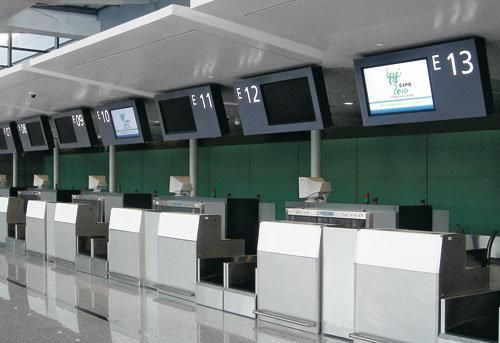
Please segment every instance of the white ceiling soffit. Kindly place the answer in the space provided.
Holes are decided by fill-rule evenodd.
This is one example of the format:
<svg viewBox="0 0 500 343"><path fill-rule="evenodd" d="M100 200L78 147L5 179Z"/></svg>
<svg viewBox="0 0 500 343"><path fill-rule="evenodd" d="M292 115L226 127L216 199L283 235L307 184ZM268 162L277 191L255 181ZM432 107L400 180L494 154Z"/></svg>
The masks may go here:
<svg viewBox="0 0 500 343"><path fill-rule="evenodd" d="M89 37L47 54L31 59L29 66L42 74L46 71L58 73L58 77L75 77L104 83L110 86L118 86L153 93L211 82L217 82L229 86L239 77L320 62L323 52L313 47L199 12L182 6L172 5L147 15Z"/></svg>
<svg viewBox="0 0 500 343"><path fill-rule="evenodd" d="M67 80L39 74L31 71L24 65L17 65L13 67L6 69L0 71L0 122L14 120L39 114L50 114L65 109L84 107L88 105L131 96L131 92L124 92L98 85L94 85L87 82L78 82L78 80ZM30 97L30 93L36 94L35 98Z"/></svg>
<svg viewBox="0 0 500 343"><path fill-rule="evenodd" d="M322 65L329 66L353 66L349 60L349 65L344 65L346 61L344 54L348 53L351 60L363 54L392 49L464 36L477 35L485 37L491 46L500 46L500 21L498 17L500 10L500 0L376 0L256 0L191 0L191 7L199 11L231 20L291 39L312 45L327 52ZM490 58L495 76L499 77L500 70L495 65L499 63L500 57L494 52ZM376 43L383 43L383 47L377 47Z"/></svg>
<svg viewBox="0 0 500 343"><path fill-rule="evenodd" d="M0 22L4 20L8 19L20 12L29 7L37 2L36 0L0 0Z"/></svg>
<svg viewBox="0 0 500 343"><path fill-rule="evenodd" d="M37 2L42 3L45 5L61 5L80 6L84 6L88 5L95 6L120 5L141 4L151 4L153 0L43 0Z"/></svg>
<svg viewBox="0 0 500 343"><path fill-rule="evenodd" d="M95 15L83 14L44 9L32 8L27 8L19 13L3 21L0 21L0 30L8 32L24 32L78 39L98 33L100 30L100 23Z"/></svg>

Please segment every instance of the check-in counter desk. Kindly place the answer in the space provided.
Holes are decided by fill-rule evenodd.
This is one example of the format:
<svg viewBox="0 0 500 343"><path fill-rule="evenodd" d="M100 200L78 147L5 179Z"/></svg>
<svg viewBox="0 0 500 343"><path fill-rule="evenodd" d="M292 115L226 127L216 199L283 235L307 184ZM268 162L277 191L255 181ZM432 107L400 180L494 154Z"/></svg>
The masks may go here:
<svg viewBox="0 0 500 343"><path fill-rule="evenodd" d="M367 220L366 228L389 228L406 229L430 231L449 231L449 211L437 210L427 205L417 205L413 206L393 205L359 204L326 203L310 202L286 202L288 220L304 222L317 222L327 224L333 224L347 227L351 226L344 220L337 220L328 215L328 211L368 212L372 214ZM307 210L318 210L317 214L307 214ZM321 210L326 211L323 216L320 212ZM301 213L300 209L305 210L305 213Z"/></svg>
<svg viewBox="0 0 500 343"><path fill-rule="evenodd" d="M54 238L55 248L54 255L56 263L69 265L82 271L101 276L106 277L107 273L107 256L101 256L106 253L107 247L108 228L106 223L95 223L97 209L93 205L62 203L57 203L54 218Z"/></svg>
<svg viewBox="0 0 500 343"><path fill-rule="evenodd" d="M160 214L158 232L157 250L158 264L158 290L162 293L193 301L200 301L202 305L206 301L222 303L223 295L223 285L216 282L212 283L206 280L205 285L197 284L201 270L201 260L208 259L217 259L244 255L245 245L244 240L237 240L221 239L221 217L214 215L207 215L164 212Z"/></svg>
<svg viewBox="0 0 500 343"><path fill-rule="evenodd" d="M361 230L358 235L355 263L355 331L351 336L355 342L437 342L444 317L439 312L443 310L442 299L487 291L489 287L489 275L490 271L488 267L466 267L466 241L464 235L456 234L395 230Z"/></svg>
<svg viewBox="0 0 500 343"><path fill-rule="evenodd" d="M130 284L142 286L144 278L144 255L145 251L144 246L144 211L136 209L114 208L111 211L109 230L108 254L109 272L110 278Z"/></svg>
<svg viewBox="0 0 500 343"><path fill-rule="evenodd" d="M25 224L24 203L23 199L12 197L0 197L0 245L5 245L8 250L24 254L25 244L24 245L25 229Z"/></svg>
<svg viewBox="0 0 500 343"><path fill-rule="evenodd" d="M45 259L47 252L47 201L31 200L28 203L26 213L26 252L31 255L40 256Z"/></svg>
<svg viewBox="0 0 500 343"><path fill-rule="evenodd" d="M284 222L261 222L257 258L257 322L259 327L266 327L267 323L282 325L315 334L320 333L321 299L321 247L322 225L315 224Z"/></svg>
<svg viewBox="0 0 500 343"><path fill-rule="evenodd" d="M160 217L160 212L154 211L144 211L144 249L145 253L144 258L144 286L153 289L157 289L158 279L158 263L157 250L158 228Z"/></svg>
<svg viewBox="0 0 500 343"><path fill-rule="evenodd" d="M17 197L19 191L23 191L27 189L26 187L0 187L0 197Z"/></svg>

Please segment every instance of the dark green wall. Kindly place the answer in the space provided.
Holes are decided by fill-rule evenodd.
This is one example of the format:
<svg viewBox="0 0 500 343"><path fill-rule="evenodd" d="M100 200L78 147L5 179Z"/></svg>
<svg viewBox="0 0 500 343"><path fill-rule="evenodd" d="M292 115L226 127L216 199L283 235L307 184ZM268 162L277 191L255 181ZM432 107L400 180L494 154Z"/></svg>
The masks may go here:
<svg viewBox="0 0 500 343"><path fill-rule="evenodd" d="M362 202L364 192L378 198L380 204L418 204L423 197L437 208L451 210L451 228L459 224L471 232L487 234L500 224L500 131L477 131L475 132L447 133L347 139L332 139L323 141L323 176L333 184L333 192L328 201L337 202ZM215 187L218 197L230 192L234 197L250 197L261 194L263 200L277 202L279 215L283 219L284 201L297 199L297 177L309 175L309 142L293 142L216 146L199 148L199 195L208 196ZM157 192L161 194L167 194L169 175L188 175L188 149L158 149L135 151L117 151L118 184L122 191ZM107 174L107 153L97 153L61 154L61 188L82 188L86 186L88 174ZM47 174L52 174L52 157L48 157L45 163Z"/></svg>

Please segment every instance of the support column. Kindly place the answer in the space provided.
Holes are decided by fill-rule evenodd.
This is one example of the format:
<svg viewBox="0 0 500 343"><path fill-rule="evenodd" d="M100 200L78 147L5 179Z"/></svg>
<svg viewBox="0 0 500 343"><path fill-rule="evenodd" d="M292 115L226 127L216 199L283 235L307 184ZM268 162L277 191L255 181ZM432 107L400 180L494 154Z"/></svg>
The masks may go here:
<svg viewBox="0 0 500 343"><path fill-rule="evenodd" d="M198 161L198 140L196 139L190 139L189 142L189 176L193 187L193 191L191 192L191 196L194 196L193 197L197 195L197 183Z"/></svg>
<svg viewBox="0 0 500 343"><path fill-rule="evenodd" d="M12 186L14 187L18 187L18 155L17 153L13 153L12 158L13 156L12 167Z"/></svg>
<svg viewBox="0 0 500 343"><path fill-rule="evenodd" d="M312 130L311 133L311 177L317 177L321 176L321 130Z"/></svg>
<svg viewBox="0 0 500 343"><path fill-rule="evenodd" d="M109 186L108 188L110 193L112 193L116 191L116 146L110 144L109 149Z"/></svg>
<svg viewBox="0 0 500 343"><path fill-rule="evenodd" d="M55 142L55 145L53 151L53 188L58 190L59 186L59 159L59 146L57 142Z"/></svg>

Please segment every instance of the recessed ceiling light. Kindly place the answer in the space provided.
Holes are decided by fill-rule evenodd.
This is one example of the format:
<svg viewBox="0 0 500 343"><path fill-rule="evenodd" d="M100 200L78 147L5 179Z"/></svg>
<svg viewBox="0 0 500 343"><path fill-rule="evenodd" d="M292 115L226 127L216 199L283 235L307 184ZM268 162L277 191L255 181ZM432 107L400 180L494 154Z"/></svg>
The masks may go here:
<svg viewBox="0 0 500 343"><path fill-rule="evenodd" d="M384 45L385 44L381 42L377 42L376 45L378 47L383 47Z"/></svg>
<svg viewBox="0 0 500 343"><path fill-rule="evenodd" d="M344 105L349 106L351 106L355 104L352 102L344 102Z"/></svg>

